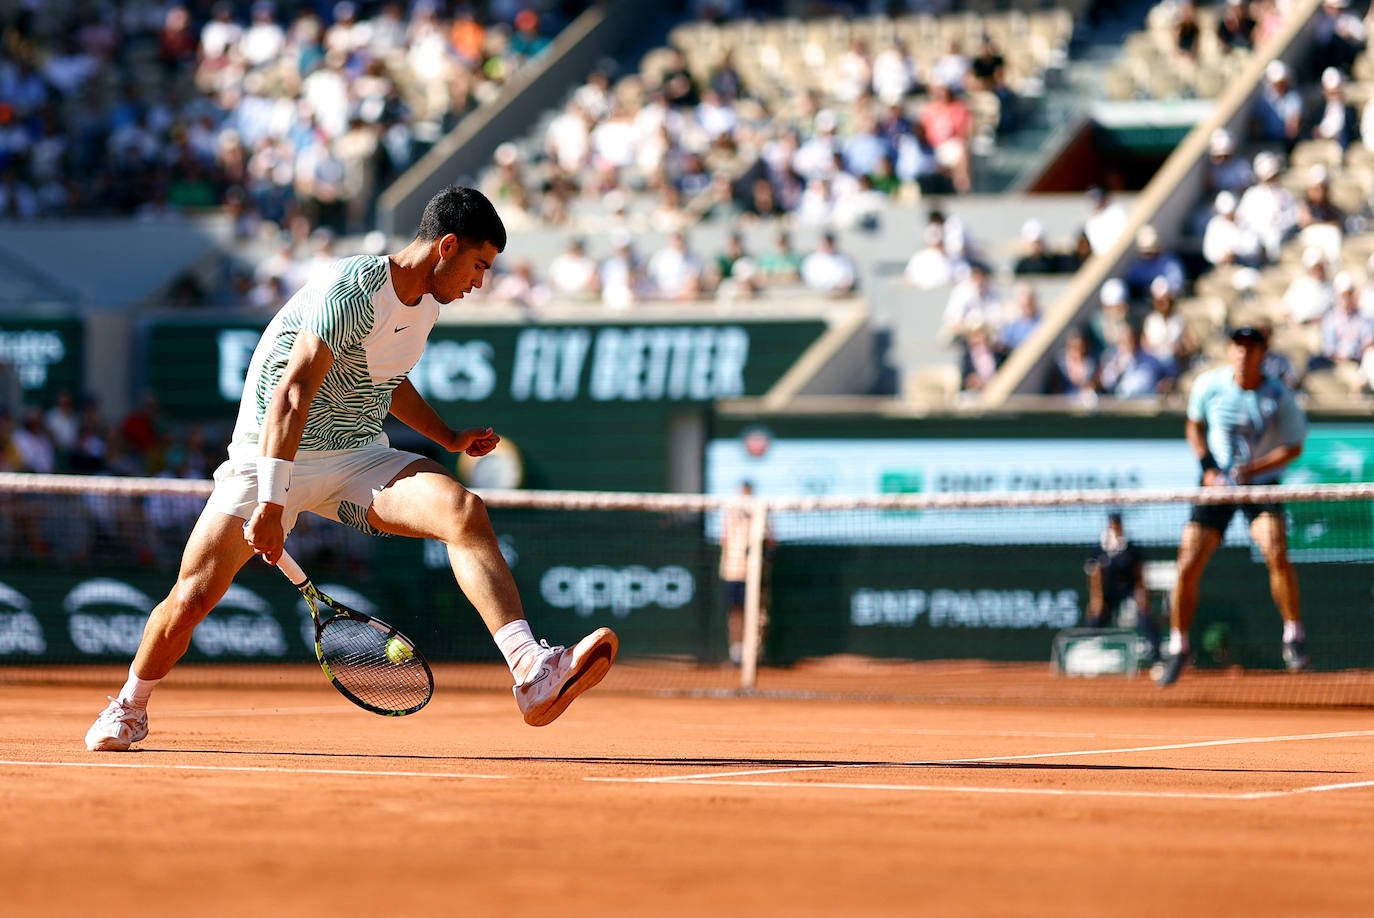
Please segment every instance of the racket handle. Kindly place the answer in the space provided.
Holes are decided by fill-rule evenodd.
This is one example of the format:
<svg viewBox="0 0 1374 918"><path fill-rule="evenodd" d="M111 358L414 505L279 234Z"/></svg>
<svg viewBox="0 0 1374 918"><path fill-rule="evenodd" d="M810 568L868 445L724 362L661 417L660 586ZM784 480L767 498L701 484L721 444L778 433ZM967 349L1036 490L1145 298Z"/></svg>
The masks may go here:
<svg viewBox="0 0 1374 918"><path fill-rule="evenodd" d="M284 550L275 565L295 586L300 587L307 583L308 577L290 554Z"/></svg>

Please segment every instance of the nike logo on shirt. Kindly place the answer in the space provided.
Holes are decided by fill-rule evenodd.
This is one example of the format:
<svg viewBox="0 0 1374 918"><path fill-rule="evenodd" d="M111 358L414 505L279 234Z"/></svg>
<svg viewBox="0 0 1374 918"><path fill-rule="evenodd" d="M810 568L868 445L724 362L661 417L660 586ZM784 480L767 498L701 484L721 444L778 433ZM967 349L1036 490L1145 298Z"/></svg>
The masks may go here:
<svg viewBox="0 0 1374 918"><path fill-rule="evenodd" d="M394 333L399 333L410 327L409 325L396 327L394 329Z"/></svg>

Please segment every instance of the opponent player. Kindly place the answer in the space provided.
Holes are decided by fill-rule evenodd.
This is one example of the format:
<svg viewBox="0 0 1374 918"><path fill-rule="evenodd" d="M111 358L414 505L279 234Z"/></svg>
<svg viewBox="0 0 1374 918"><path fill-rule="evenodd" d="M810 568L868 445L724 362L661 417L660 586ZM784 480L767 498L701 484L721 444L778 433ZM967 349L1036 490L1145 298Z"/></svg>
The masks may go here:
<svg viewBox="0 0 1374 918"><path fill-rule="evenodd" d="M308 511L368 531L444 541L457 583L481 615L513 673L515 698L527 724L544 725L557 718L574 698L600 681L619 647L615 634L601 627L570 649L535 640L483 504L434 460L391 448L381 426L388 413L451 452L485 456L501 439L489 428L451 429L406 378L419 359L441 307L479 286L506 243L506 230L490 201L475 189L449 186L427 204L414 240L394 255L346 257L294 294L269 324L252 357L228 459L215 473L216 486L184 549L178 579L167 597L152 610L125 685L88 731L85 744L92 751L124 751L149 733L146 708L151 692L187 650L193 630L223 597L237 572L256 554L275 563L300 512Z"/></svg>
<svg viewBox="0 0 1374 918"><path fill-rule="evenodd" d="M1283 469L1301 453L1307 432L1306 417L1290 390L1279 380L1262 373L1269 338L1263 326L1245 324L1233 330L1227 352L1229 365L1208 371L1197 378L1190 393L1185 434L1201 464L1203 487L1276 484ZM1302 670L1308 665L1296 573L1288 557L1283 507L1277 503L1196 504L1182 534L1178 558L1178 578L1171 605L1171 633L1159 685L1168 686L1178 679L1189 652L1188 633L1197 607L1200 578L1237 508L1249 521L1251 535L1268 568L1271 594L1283 620L1282 655L1288 670Z"/></svg>

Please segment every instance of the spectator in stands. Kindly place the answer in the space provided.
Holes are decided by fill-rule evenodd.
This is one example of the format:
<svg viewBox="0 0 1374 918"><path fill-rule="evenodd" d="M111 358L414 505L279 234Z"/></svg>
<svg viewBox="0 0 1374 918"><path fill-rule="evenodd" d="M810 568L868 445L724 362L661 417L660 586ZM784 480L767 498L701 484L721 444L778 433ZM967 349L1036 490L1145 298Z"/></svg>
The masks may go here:
<svg viewBox="0 0 1374 918"><path fill-rule="evenodd" d="M1161 276L1153 281L1150 288L1151 310L1143 320L1141 334L1141 348L1158 360L1170 377L1176 378L1187 369L1196 350L1196 344L1183 318L1177 311L1177 296L1171 284Z"/></svg>
<svg viewBox="0 0 1374 918"><path fill-rule="evenodd" d="M981 37L978 50L970 62L970 68L965 87L971 92L982 91L992 93L998 100L999 105L996 132L999 136L1012 132L1016 127L1016 97L1007 82L1004 57L991 36L985 32Z"/></svg>
<svg viewBox="0 0 1374 918"><path fill-rule="evenodd" d="M769 251L759 256L757 263L760 281L764 286L787 284L795 284L800 282L803 256L794 249L790 233L785 230L779 230L774 239L774 247Z"/></svg>
<svg viewBox="0 0 1374 918"><path fill-rule="evenodd" d="M749 186L749 194L743 206L742 215L753 220L769 219L783 216L786 212L775 193L772 183L766 176L758 176L751 180Z"/></svg>
<svg viewBox="0 0 1374 918"><path fill-rule="evenodd" d="M1336 141L1343 151L1360 138L1361 116L1349 102L1346 95L1345 80L1340 71L1333 67L1328 67L1321 76L1322 101L1308 112L1308 121L1305 125L1305 136L1312 139Z"/></svg>
<svg viewBox="0 0 1374 918"><path fill-rule="evenodd" d="M1250 14L1246 0L1225 0L1222 11L1217 23L1216 32L1220 48L1224 53L1253 50L1256 25Z"/></svg>
<svg viewBox="0 0 1374 918"><path fill-rule="evenodd" d="M156 396L149 392L144 394L139 404L126 415L120 424L119 433L122 442L145 469L150 469L153 464L153 454L162 436L162 426L160 418L160 411Z"/></svg>
<svg viewBox="0 0 1374 918"><path fill-rule="evenodd" d="M930 88L930 99L921 109L919 117L926 139L934 150L937 163L942 173L947 176L957 193L968 193L972 188L972 168L970 144L973 136L974 121L972 112L963 100L954 96L949 84L941 82L933 82Z"/></svg>
<svg viewBox="0 0 1374 918"><path fill-rule="evenodd" d="M1177 255L1162 248L1157 230L1148 224L1141 227L1136 234L1137 257L1125 274L1128 294L1133 299L1148 297L1152 282L1158 277L1164 277L1175 292L1182 290L1186 279L1181 261Z"/></svg>
<svg viewBox="0 0 1374 918"><path fill-rule="evenodd" d="M1297 231L1297 208L1292 194L1278 181L1281 165L1279 156L1267 150L1255 155L1254 166L1257 182L1245 191L1238 202L1236 216L1238 225L1258 236L1268 261L1277 261L1282 244Z"/></svg>
<svg viewBox="0 0 1374 918"><path fill-rule="evenodd" d="M1133 324L1128 323L1116 345L1104 352L1100 376L1101 387L1104 392L1118 399L1147 398L1165 394L1171 389L1173 380L1166 367L1156 358L1141 347L1141 330Z"/></svg>
<svg viewBox="0 0 1374 918"><path fill-rule="evenodd" d="M1312 66L1314 74L1321 74L1329 67L1347 76L1351 74L1354 62L1367 43L1367 31L1364 23L1359 16L1350 12L1348 0L1323 0L1321 7L1314 17Z"/></svg>
<svg viewBox="0 0 1374 918"><path fill-rule="evenodd" d="M905 43L899 37L893 37L874 57L872 68L872 88L874 96L887 108L889 119L900 118L901 102L918 87L916 67ZM909 132L909 127L897 131L889 120L888 141L895 147L896 137Z"/></svg>
<svg viewBox="0 0 1374 918"><path fill-rule="evenodd" d="M1239 225L1236 218L1237 200L1231 191L1221 191L1216 195L1214 215L1208 221L1203 235L1202 248L1203 257L1213 266L1238 265L1257 268L1263 263L1263 251L1256 233Z"/></svg>
<svg viewBox="0 0 1374 918"><path fill-rule="evenodd" d="M1228 191L1237 196L1256 181L1256 177L1251 164L1247 159L1236 155L1234 139L1229 131L1224 128L1217 128L1209 137L1209 157L1205 178L1206 191L1212 196L1221 191Z"/></svg>
<svg viewBox="0 0 1374 918"><path fill-rule="evenodd" d="M1284 62L1276 59L1270 62L1266 68L1264 82L1253 109L1253 134L1260 142L1281 144L1288 153L1300 138L1303 125L1304 105L1301 95L1292 85L1290 70Z"/></svg>
<svg viewBox="0 0 1374 918"><path fill-rule="evenodd" d="M53 404L44 415L44 425L56 451L58 464L64 468L69 465L70 459L76 448L80 432L81 417L71 392L65 388L56 393Z"/></svg>
<svg viewBox="0 0 1374 918"><path fill-rule="evenodd" d="M946 250L953 258L969 261L975 260L977 253L976 243L964 222L957 214L948 212L940 202L932 201L927 213L927 226L937 226L941 231Z"/></svg>
<svg viewBox="0 0 1374 918"><path fill-rule="evenodd" d="M1021 346L1039 325L1042 319L1038 295L1035 287L1031 283L1023 281L1014 285L1010 316L1000 330L1000 343L1009 352Z"/></svg>
<svg viewBox="0 0 1374 918"><path fill-rule="evenodd" d="M1124 208L1112 199L1110 191L1103 186L1097 185L1088 189L1089 213L1084 222L1084 231L1094 254L1099 254L1111 247L1125 230L1128 216Z"/></svg>
<svg viewBox="0 0 1374 918"><path fill-rule="evenodd" d="M830 89L832 97L849 107L871 91L872 62L866 43L860 39L852 39L845 50L834 63L832 73L833 80Z"/></svg>
<svg viewBox="0 0 1374 918"><path fill-rule="evenodd" d="M596 261L587 254L584 238L576 236L570 239L565 250L553 258L548 267L548 281L554 297L577 301L593 300L598 294L600 281Z"/></svg>
<svg viewBox="0 0 1374 918"><path fill-rule="evenodd" d="M753 262L746 250L743 235L737 231L732 231L727 238L724 246L714 257L708 268L708 284L713 288L721 282L731 279L737 265Z"/></svg>
<svg viewBox="0 0 1374 918"><path fill-rule="evenodd" d="M694 107L700 100L699 87L687 64L685 57L676 49L671 49L667 65L662 72L660 86L668 105L675 108L685 108Z"/></svg>
<svg viewBox="0 0 1374 918"><path fill-rule="evenodd" d="M1048 247L1046 229L1041 221L1033 218L1023 222L1020 235L1023 246L1022 254L1018 256L1013 265L1013 274L1017 276L1032 274L1049 274L1066 273L1071 270L1063 254L1051 251Z"/></svg>
<svg viewBox="0 0 1374 918"><path fill-rule="evenodd" d="M700 259L691 251L686 232L681 229L671 233L665 245L652 254L647 263L645 273L652 295L658 298L679 301L692 301L702 294L703 273L704 267Z"/></svg>
<svg viewBox="0 0 1374 918"><path fill-rule="evenodd" d="M1332 283L1335 294L1335 304L1320 320L1318 353L1309 360L1308 370L1325 369L1339 369L1347 380L1355 377L1362 360L1369 349L1374 346L1374 320L1359 311L1359 292L1353 277L1347 271L1337 272Z"/></svg>
<svg viewBox="0 0 1374 918"><path fill-rule="evenodd" d="M944 53L938 56L930 68L930 84L927 88L933 97L936 87L944 87L952 93L963 90L971 69L971 59L964 53L962 45L958 38L951 38L947 43Z"/></svg>
<svg viewBox="0 0 1374 918"><path fill-rule="evenodd" d="M1099 293L1099 309L1092 319L1092 327L1098 349L1105 350L1116 346L1129 324L1130 314L1126 283L1118 278L1109 278L1103 285Z"/></svg>
<svg viewBox="0 0 1374 918"><path fill-rule="evenodd" d="M631 307L640 299L642 272L638 257L633 251L631 236L628 230L621 229L614 232L612 236L613 253L601 262L599 270L599 283L603 304L609 308L619 310Z"/></svg>
<svg viewBox="0 0 1374 918"><path fill-rule="evenodd" d="M1332 202L1330 195L1330 178L1328 168L1320 163L1310 167L1302 198L1296 204L1296 219L1298 230L1305 230L1313 225L1324 224L1330 226L1339 234L1343 234L1346 221L1346 214ZM1330 258L1337 253L1328 251L1326 256ZM1336 248L1339 249L1339 235Z"/></svg>
<svg viewBox="0 0 1374 918"><path fill-rule="evenodd" d="M899 138L896 145L897 153L894 165L895 174L904 185L913 186L923 195L947 194L955 191L954 185L946 171L940 165L935 148L929 141L925 125L918 121L909 133Z"/></svg>
<svg viewBox="0 0 1374 918"><path fill-rule="evenodd" d="M1285 320L1295 326L1317 323L1334 306L1335 294L1325 255L1319 248L1309 247L1302 254L1303 272L1293 279L1283 295L1282 307Z"/></svg>
<svg viewBox="0 0 1374 918"><path fill-rule="evenodd" d="M943 314L940 338L945 341L961 341L970 327L981 324L987 325L990 332L995 333L1003 321L1003 304L1001 292L995 286L988 266L976 261L970 263L967 274L952 287Z"/></svg>
<svg viewBox="0 0 1374 918"><path fill-rule="evenodd" d="M27 408L24 413L20 424L12 433L12 441L19 457L20 471L47 474L54 473L57 469L57 453L56 448L45 426L42 412L37 408Z"/></svg>
<svg viewBox="0 0 1374 918"><path fill-rule="evenodd" d="M827 296L844 297L854 293L858 286L858 275L854 264L849 256L838 250L836 238L833 233L822 233L817 249L803 258L800 271L802 283L811 291Z"/></svg>
<svg viewBox="0 0 1374 918"><path fill-rule="evenodd" d="M1056 354L1053 368L1047 387L1049 394L1062 395L1089 402L1094 401L1098 390L1098 364L1093 352L1090 334L1086 330L1080 328L1070 331L1063 345Z"/></svg>
<svg viewBox="0 0 1374 918"><path fill-rule="evenodd" d="M531 9L524 9L516 14L513 21L514 29L509 39L508 52L515 59L515 63L523 63L536 57L548 47L551 40L540 31L540 20L538 14Z"/></svg>
<svg viewBox="0 0 1374 918"><path fill-rule="evenodd" d="M914 253L908 261L903 272L903 283L918 289L934 289L951 285L967 270L967 263L950 255L944 243L944 234L940 226L928 223L924 231L925 245Z"/></svg>
<svg viewBox="0 0 1374 918"><path fill-rule="evenodd" d="M1201 29L1198 19L1196 7L1193 0L1178 0L1174 7L1174 14L1171 26L1173 41L1173 50L1178 57L1191 64L1195 64L1198 60Z"/></svg>
<svg viewBox="0 0 1374 918"><path fill-rule="evenodd" d="M871 176L878 172L883 161L888 160L888 170L891 174L891 158L895 151L878 133L876 117L868 107L861 107L855 113L849 130L840 143L841 160L839 164L843 170L854 176Z"/></svg>
<svg viewBox="0 0 1374 918"><path fill-rule="evenodd" d="M981 391L995 375L1007 356L1007 351L993 336L993 331L986 320L980 319L968 325L961 340L960 375L961 391L970 392Z"/></svg>
<svg viewBox="0 0 1374 918"><path fill-rule="evenodd" d="M846 172L839 172L832 182L832 193L831 226L837 230L857 230L874 233L880 227L887 197L873 187L867 175L854 176Z"/></svg>
<svg viewBox="0 0 1374 918"><path fill-rule="evenodd" d="M1064 273L1074 273L1090 260L1093 255L1091 243L1085 230L1080 228L1071 246L1063 255L1066 267Z"/></svg>
<svg viewBox="0 0 1374 918"><path fill-rule="evenodd" d="M552 292L548 284L535 276L533 266L527 258L515 261L510 271L502 275L492 286L490 297L493 302L514 306L526 312L532 312L546 306L552 298Z"/></svg>

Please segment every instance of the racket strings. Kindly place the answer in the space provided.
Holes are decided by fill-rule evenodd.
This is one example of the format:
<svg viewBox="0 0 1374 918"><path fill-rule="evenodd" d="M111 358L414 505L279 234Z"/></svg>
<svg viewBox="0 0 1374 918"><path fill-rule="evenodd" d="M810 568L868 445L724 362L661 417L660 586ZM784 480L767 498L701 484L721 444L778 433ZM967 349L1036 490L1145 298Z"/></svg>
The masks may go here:
<svg viewBox="0 0 1374 918"><path fill-rule="evenodd" d="M359 699L375 707L397 712L411 711L426 703L432 691L432 682L426 665L418 655L395 663L385 653L389 639L386 633L367 623L345 618L335 618L326 623L320 637L321 654L338 684Z"/></svg>

